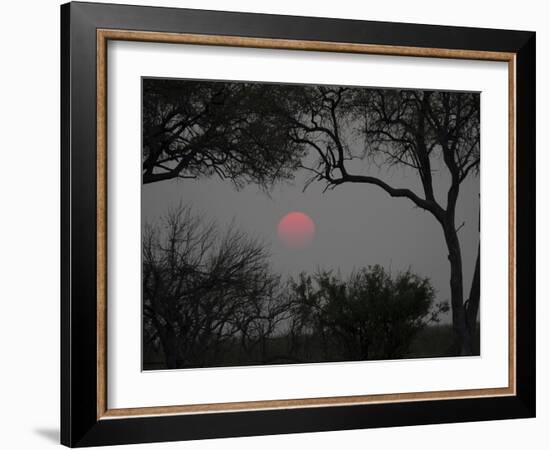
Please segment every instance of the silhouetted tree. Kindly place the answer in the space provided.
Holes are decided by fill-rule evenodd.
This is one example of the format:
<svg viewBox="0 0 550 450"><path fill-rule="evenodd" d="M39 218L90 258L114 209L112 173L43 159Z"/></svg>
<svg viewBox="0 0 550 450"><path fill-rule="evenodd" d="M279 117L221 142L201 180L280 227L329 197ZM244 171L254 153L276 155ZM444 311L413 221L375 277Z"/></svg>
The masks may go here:
<svg viewBox="0 0 550 450"><path fill-rule="evenodd" d="M448 310L448 306L442 303L434 304L434 291L428 279L421 278L408 271L398 274L393 278L381 266L374 266L352 273L346 280L325 271L320 272L313 276L303 274L290 286L294 297L291 329L302 337L315 336L325 354L327 360L341 359L358 360L400 358L406 356L410 345L416 334L431 322L438 321L439 314Z"/></svg>
<svg viewBox="0 0 550 450"><path fill-rule="evenodd" d="M145 338L157 342L162 351L167 368L198 367L219 359L226 343L240 337L261 344L264 337L272 331L280 311L275 304L278 298L279 278L269 271L268 254L259 242L231 228L222 235L215 224L205 222L203 218L193 215L189 208L181 207L167 215L162 227L147 226L144 233L143 246L143 307Z"/></svg>
<svg viewBox="0 0 550 450"><path fill-rule="evenodd" d="M143 139L143 184L178 178L191 178L214 175L229 179L238 186L251 181L265 187L278 180L292 176L302 156L302 146L288 139L288 130L275 115L265 107L273 101L260 84L177 80L143 79L142 129Z"/></svg>
<svg viewBox="0 0 550 450"><path fill-rule="evenodd" d="M272 86L272 97L281 99L275 107L285 128L290 130L289 139L310 149L317 155L317 163L304 162L303 166L315 174L310 181L323 180L330 189L349 182L377 186L392 197L408 199L416 206L430 213L441 226L448 251L453 327L456 335L454 353L459 354L472 354L472 338L475 332L479 303L479 264L476 264L469 299L464 299L462 256L456 221L456 207L462 182L479 168L479 143L480 135L479 112L479 95L474 93L441 92L413 90L394 90L315 86ZM361 160L370 162L372 166L400 166L408 169L417 175L424 194L419 194L407 187L392 186L362 164ZM449 183L444 200L437 197L432 176L434 167L447 171Z"/></svg>

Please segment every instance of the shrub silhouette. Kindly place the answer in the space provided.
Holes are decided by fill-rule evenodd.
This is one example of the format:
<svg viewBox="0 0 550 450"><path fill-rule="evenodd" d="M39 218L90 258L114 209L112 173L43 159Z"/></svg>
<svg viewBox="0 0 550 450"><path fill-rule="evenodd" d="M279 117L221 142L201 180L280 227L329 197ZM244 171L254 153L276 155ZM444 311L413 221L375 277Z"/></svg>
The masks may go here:
<svg viewBox="0 0 550 450"><path fill-rule="evenodd" d="M321 348L326 360L343 359L356 360L400 358L407 355L413 338L431 322L437 322L439 314L448 310L448 305L444 303L434 304L434 291L428 279L419 277L409 271L397 274L394 278L379 265L374 265L354 272L346 279L323 270L313 276L302 274L297 281L291 283L293 302L291 333L294 337L294 348L300 347L295 342L307 335L322 343Z"/></svg>

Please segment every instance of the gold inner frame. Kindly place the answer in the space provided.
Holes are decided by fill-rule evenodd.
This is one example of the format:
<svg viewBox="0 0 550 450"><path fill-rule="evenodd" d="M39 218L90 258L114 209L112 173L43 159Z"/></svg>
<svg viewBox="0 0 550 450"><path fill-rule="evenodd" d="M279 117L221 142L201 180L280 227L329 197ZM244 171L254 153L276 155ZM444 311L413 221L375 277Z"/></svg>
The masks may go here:
<svg viewBox="0 0 550 450"><path fill-rule="evenodd" d="M515 167L516 149L515 135L516 123L516 54L512 53L435 48L428 48L349 43L258 38L230 36L167 33L106 29L97 29L97 220L97 419L108 419L133 416L147 416L173 414L211 413L256 410L336 406L409 401L438 400L480 397L512 396L516 394L516 173ZM109 40L224 46L369 54L400 56L482 60L508 62L509 80L509 188L509 325L509 346L508 387L496 388L420 392L275 400L252 401L190 405L156 406L132 408L108 409L107 400L107 196L107 44Z"/></svg>

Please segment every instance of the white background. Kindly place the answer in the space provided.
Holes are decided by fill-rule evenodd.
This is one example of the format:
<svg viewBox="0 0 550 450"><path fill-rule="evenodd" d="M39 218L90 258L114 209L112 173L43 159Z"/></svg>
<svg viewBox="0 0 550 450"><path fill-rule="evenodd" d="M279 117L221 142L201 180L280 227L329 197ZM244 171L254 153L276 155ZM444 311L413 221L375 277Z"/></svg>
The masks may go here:
<svg viewBox="0 0 550 450"><path fill-rule="evenodd" d="M0 407L0 447L12 449L38 449L55 445L58 439L59 405L59 43L59 2L54 0L7 2L2 11L0 32L2 51L0 106L2 169L0 179L2 214L1 228L2 320L0 331L1 360ZM349 0L334 2L283 0L259 2L238 0L229 2L204 0L200 1L161 1L153 3L160 5L379 20L535 30L538 34L537 66L538 184L537 252L538 298L538 419L325 433L145 445L136 448L228 449L285 448L361 448L370 447L438 449L490 448L515 449L526 446L536 449L548 448L550 419L550 387L544 382L550 375L550 328L543 323L550 311L547 300L549 294L543 285L550 268L546 254L550 249L550 236L542 231L550 227L550 214L546 211L550 179L543 171L550 166L550 154L543 151L550 143L545 131L550 118L544 103L550 100L548 84L543 81L550 79L548 58L550 37L544 3L531 0L497 2L483 2L467 0L451 4L439 1L414 1L360 2ZM132 0L137 4L152 4L152 1Z"/></svg>
<svg viewBox="0 0 550 450"><path fill-rule="evenodd" d="M108 312L108 408L119 408L168 405L395 393L500 387L508 386L508 163L502 156L508 150L508 78L507 63L501 62L400 58L376 55L343 54L255 49L205 47L128 42L113 42L108 47L108 189ZM424 359L393 361L287 365L152 372L141 372L141 320L140 288L141 270L141 227L140 222L141 190L140 113L142 76L204 78L288 82L446 89L481 91L481 146L482 150L481 177L481 256L481 270L484 275L481 285L481 317L488 317L481 328L481 357Z"/></svg>

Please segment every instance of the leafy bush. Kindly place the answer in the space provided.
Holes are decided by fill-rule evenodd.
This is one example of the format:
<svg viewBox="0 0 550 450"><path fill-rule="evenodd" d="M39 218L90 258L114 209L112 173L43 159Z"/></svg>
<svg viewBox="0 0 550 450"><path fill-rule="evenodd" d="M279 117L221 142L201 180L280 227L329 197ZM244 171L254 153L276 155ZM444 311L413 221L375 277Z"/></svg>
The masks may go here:
<svg viewBox="0 0 550 450"><path fill-rule="evenodd" d="M305 335L315 335L322 343L323 351L327 360L338 359L360 360L373 359L391 359L405 356L415 335L431 322L438 322L439 314L449 310L447 303L434 303L434 290L427 278L422 278L408 271L402 272L393 277L380 266L376 265L354 272L346 279L323 270L313 276L302 274L297 281L291 282L291 294L293 298L291 333L294 337L294 348L299 345L295 342Z"/></svg>

